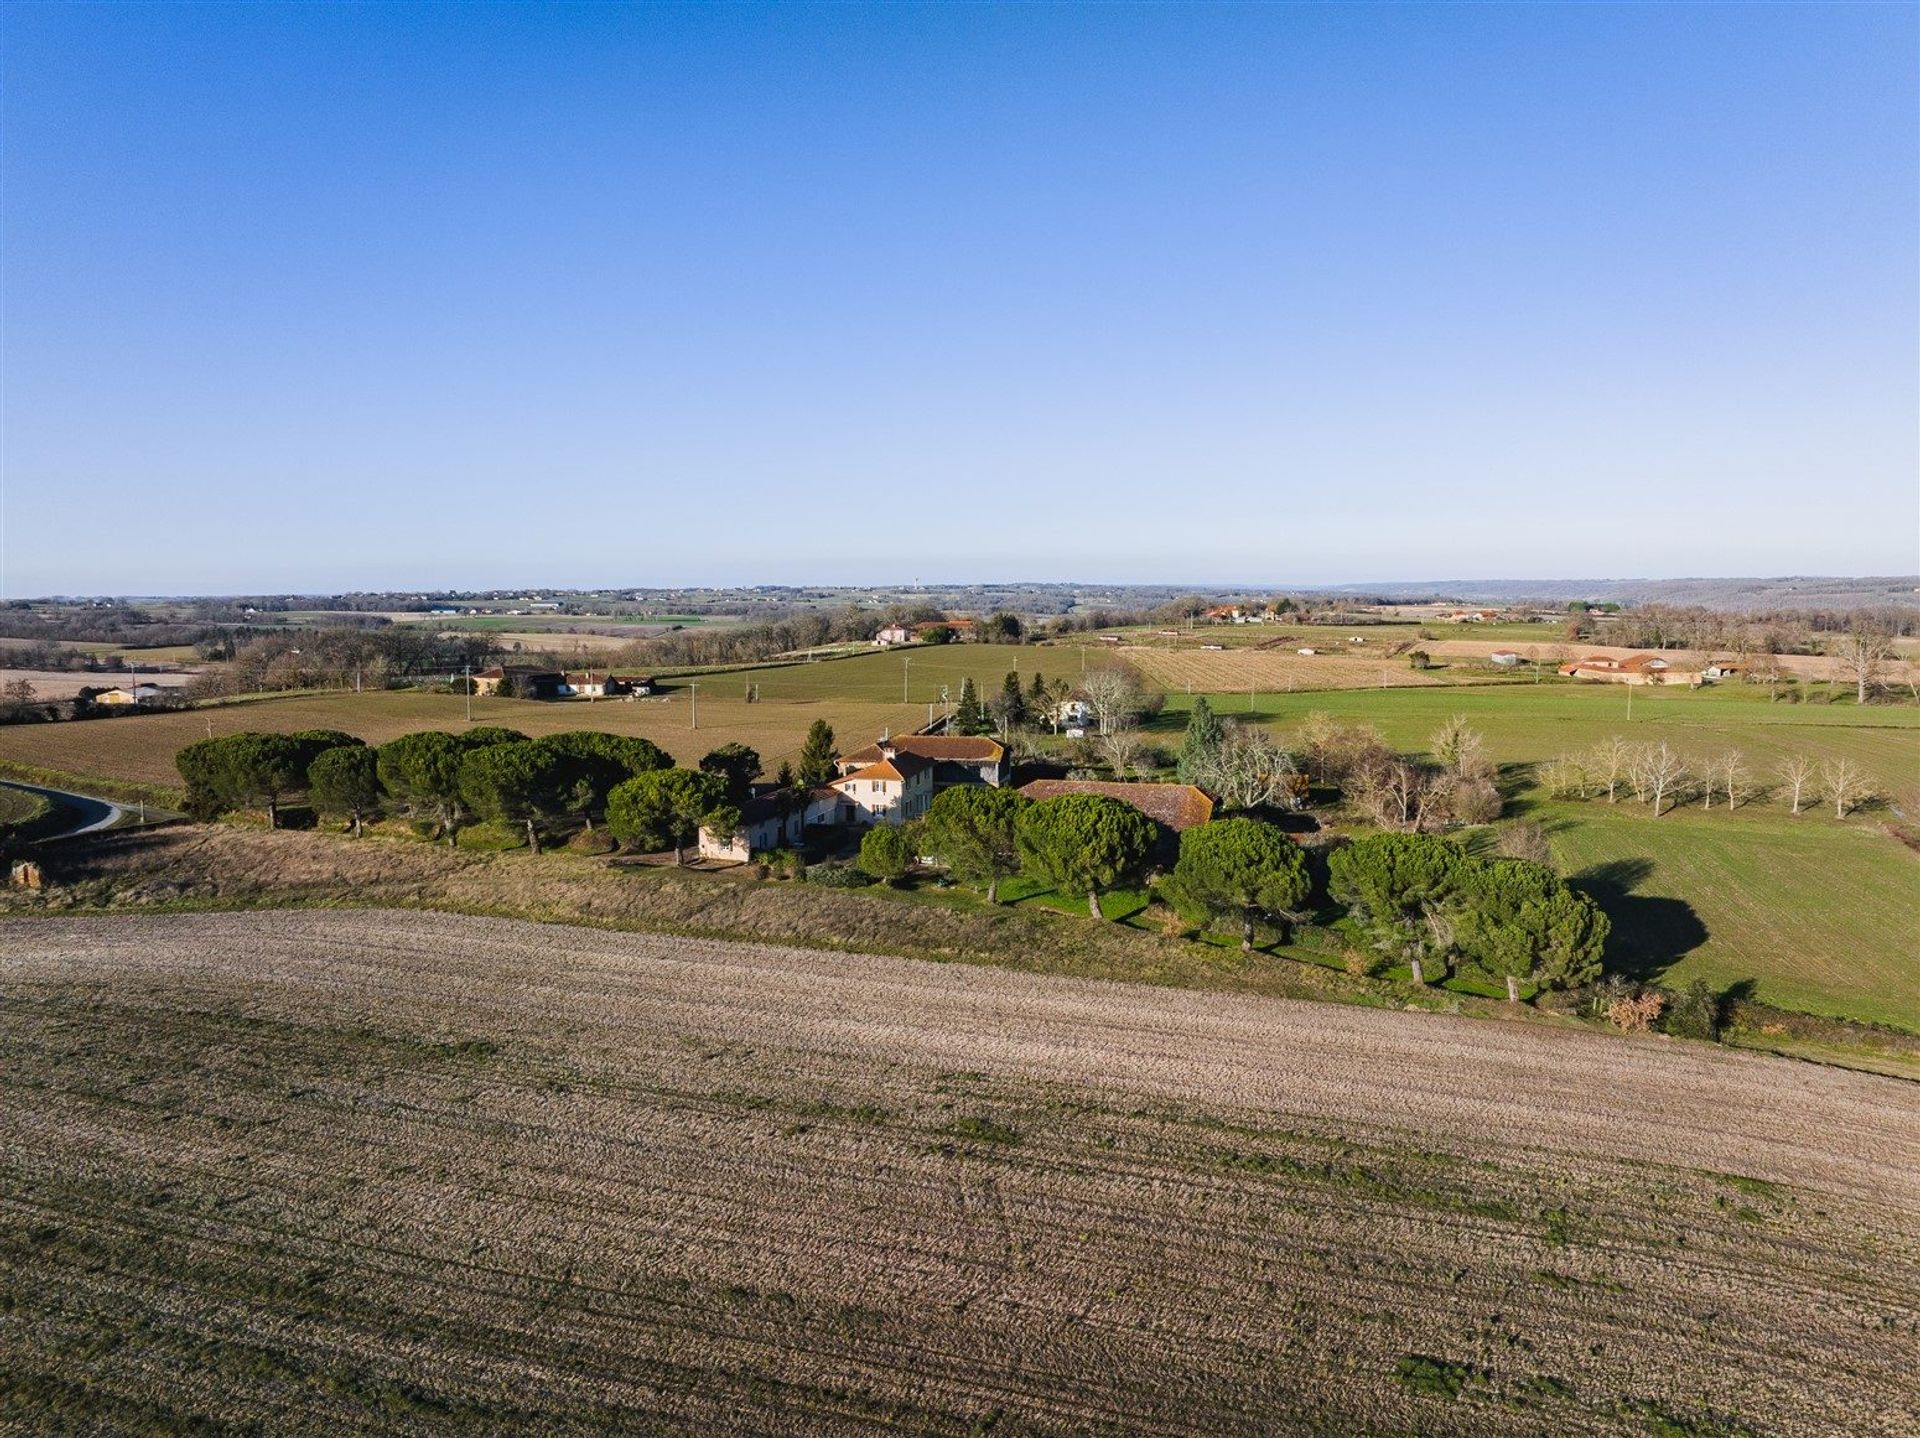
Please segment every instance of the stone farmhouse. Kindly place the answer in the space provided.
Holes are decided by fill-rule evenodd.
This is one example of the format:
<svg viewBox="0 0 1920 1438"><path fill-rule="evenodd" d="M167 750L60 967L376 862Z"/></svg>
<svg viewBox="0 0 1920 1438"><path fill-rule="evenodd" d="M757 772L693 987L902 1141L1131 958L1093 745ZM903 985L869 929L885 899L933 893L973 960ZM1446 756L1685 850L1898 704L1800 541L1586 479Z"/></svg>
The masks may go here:
<svg viewBox="0 0 1920 1438"><path fill-rule="evenodd" d="M1703 682L1701 670L1676 668L1669 660L1653 654L1638 653L1627 656L1593 655L1559 666L1558 672L1563 676L1579 679L1635 685L1678 684L1697 686Z"/></svg>
<svg viewBox="0 0 1920 1438"><path fill-rule="evenodd" d="M1004 745L985 737L914 734L885 738L836 760L837 775L807 793L802 804L785 795L757 795L741 807L742 823L733 835L724 837L702 829L698 847L701 857L743 863L758 853L802 843L809 829L901 824L924 816L936 793L958 784L1003 785L1012 770Z"/></svg>
<svg viewBox="0 0 1920 1438"><path fill-rule="evenodd" d="M652 694L658 685L651 676L622 676L600 670L558 671L523 665L496 665L472 675L475 695L497 695L504 689L518 697L544 699L632 697Z"/></svg>

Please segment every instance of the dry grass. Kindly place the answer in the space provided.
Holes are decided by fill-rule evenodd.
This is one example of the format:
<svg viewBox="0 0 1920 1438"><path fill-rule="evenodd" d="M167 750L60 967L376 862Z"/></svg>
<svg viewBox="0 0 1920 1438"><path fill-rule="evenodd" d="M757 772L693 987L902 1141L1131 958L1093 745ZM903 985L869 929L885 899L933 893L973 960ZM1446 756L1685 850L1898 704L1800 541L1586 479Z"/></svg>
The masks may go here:
<svg viewBox="0 0 1920 1438"><path fill-rule="evenodd" d="M1906 1434L1920 1411L1911 1269L1920 1250L1920 1116L1902 1084L1696 1047L803 952L428 915L302 913L66 920L0 927L0 1040L10 1101L0 1105L0 1425L9 1431L363 1433L1661 1433Z"/></svg>
<svg viewBox="0 0 1920 1438"><path fill-rule="evenodd" d="M1250 687L1266 694L1363 688L1435 687L1449 682L1443 672L1413 670L1404 656L1390 659L1377 651L1391 646L1370 644L1368 653L1323 653L1309 657L1297 655L1292 649L1257 650L1244 647L1212 652L1194 649L1123 649L1118 653L1154 682L1172 691L1246 693Z"/></svg>

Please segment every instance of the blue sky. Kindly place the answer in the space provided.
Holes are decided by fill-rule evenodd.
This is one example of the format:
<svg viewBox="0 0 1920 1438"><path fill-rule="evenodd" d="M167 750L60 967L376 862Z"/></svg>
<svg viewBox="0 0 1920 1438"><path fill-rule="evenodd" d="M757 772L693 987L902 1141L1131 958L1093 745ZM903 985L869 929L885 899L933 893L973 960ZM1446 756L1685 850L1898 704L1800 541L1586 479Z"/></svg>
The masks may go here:
<svg viewBox="0 0 1920 1438"><path fill-rule="evenodd" d="M5 592L247 592L361 587L1066 579L1282 584L1457 577L1909 572L1920 566L1920 87L1920 8L1911 5L293 6L8 5L4 10Z"/></svg>

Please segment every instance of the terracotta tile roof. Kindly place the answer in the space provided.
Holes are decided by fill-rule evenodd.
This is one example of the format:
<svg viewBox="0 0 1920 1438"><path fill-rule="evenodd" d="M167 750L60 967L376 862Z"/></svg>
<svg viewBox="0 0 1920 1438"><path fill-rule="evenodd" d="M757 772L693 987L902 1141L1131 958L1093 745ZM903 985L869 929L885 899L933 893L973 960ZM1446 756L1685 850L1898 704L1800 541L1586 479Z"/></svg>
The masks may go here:
<svg viewBox="0 0 1920 1438"><path fill-rule="evenodd" d="M1212 818L1213 802L1202 790L1190 785L1061 779L1043 779L1030 782L1017 792L1036 801L1072 794L1098 794L1128 804L1176 832L1208 822Z"/></svg>
<svg viewBox="0 0 1920 1438"><path fill-rule="evenodd" d="M503 679L507 677L548 679L559 680L562 672L531 665L495 665L475 672L473 677L479 679Z"/></svg>
<svg viewBox="0 0 1920 1438"><path fill-rule="evenodd" d="M883 742L897 754L935 762L977 762L998 763L1004 758L1005 748L995 740L979 736L903 735ZM882 743L877 742L851 754L841 756L840 763L869 764L883 762Z"/></svg>
<svg viewBox="0 0 1920 1438"><path fill-rule="evenodd" d="M902 754L892 761L884 760L864 766L829 782L835 786L854 780L865 780L903 782L929 767L928 761L921 760Z"/></svg>

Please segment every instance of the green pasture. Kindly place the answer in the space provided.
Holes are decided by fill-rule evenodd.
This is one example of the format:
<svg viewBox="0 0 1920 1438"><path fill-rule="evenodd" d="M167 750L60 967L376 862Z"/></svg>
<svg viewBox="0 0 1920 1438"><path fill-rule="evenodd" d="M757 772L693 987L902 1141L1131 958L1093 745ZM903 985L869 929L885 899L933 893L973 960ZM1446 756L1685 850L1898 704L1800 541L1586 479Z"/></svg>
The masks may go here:
<svg viewBox="0 0 1920 1438"><path fill-rule="evenodd" d="M1409 752L1424 750L1429 735L1452 715L1462 714L1486 736L1490 757L1502 765L1532 765L1584 750L1616 733L1636 743L1665 741L1696 761L1738 748L1758 784L1776 783L1771 771L1787 755L1804 752L1816 759L1844 755L1858 761L1890 797L1920 791L1920 707L1895 704L1858 707L1851 703L1769 703L1764 688L1729 684L1698 689L1651 687L1633 689L1630 702L1627 687L1548 680L1439 688L1358 689L1289 694L1222 693L1208 696L1220 713L1243 719L1249 716L1287 732L1316 710L1346 721L1376 725L1389 745ZM1156 727L1169 736L1178 736L1192 699L1174 693Z"/></svg>
<svg viewBox="0 0 1920 1438"><path fill-rule="evenodd" d="M1703 977L1717 987L1750 984L1753 997L1778 1006L1920 1030L1920 858L1868 818L1837 823L1829 811L1790 817L1783 808L1753 807L1732 812L1685 807L1653 820L1642 805L1587 801L1546 803L1534 814L1546 824L1562 870L1592 887L1616 925L1611 963L1672 985Z"/></svg>
<svg viewBox="0 0 1920 1438"><path fill-rule="evenodd" d="M1767 702L1765 691L1749 686L1635 690L1630 720L1623 688L1547 683L1429 689L1359 690L1255 697L1253 717L1286 735L1314 710L1378 727L1388 743L1407 752L1424 750L1430 734L1451 715L1464 714L1483 735L1511 796L1509 814L1545 823L1563 871L1593 885L1616 922L1615 965L1672 983L1703 977L1719 986L1748 983L1755 997L1781 1006L1920 1029L1920 858L1890 831L1890 822L1920 815L1920 710L1910 706ZM1696 762L1735 748L1744 755L1755 793L1737 809L1702 809L1697 800L1656 818L1623 789L1619 802L1549 799L1536 780L1536 766L1558 755L1579 753L1615 733L1636 743L1665 741ZM1790 815L1773 769L1788 754L1852 758L1872 776L1883 797L1842 821L1818 801L1799 816ZM1177 694L1156 724L1166 744L1176 741L1191 700ZM1246 716L1248 695L1210 696L1224 714Z"/></svg>
<svg viewBox="0 0 1920 1438"><path fill-rule="evenodd" d="M860 655L734 671L701 680L704 694L709 683L736 692L749 683L759 685L760 702L817 702L834 700L885 703L938 703L943 685L952 701L957 703L964 679L973 678L984 700L999 689L1007 672L1018 670L1023 687L1030 684L1033 672L1078 681L1083 663L1090 668L1112 659L1105 646L1088 646L1083 657L1080 650L1068 647L953 644L870 651Z"/></svg>

